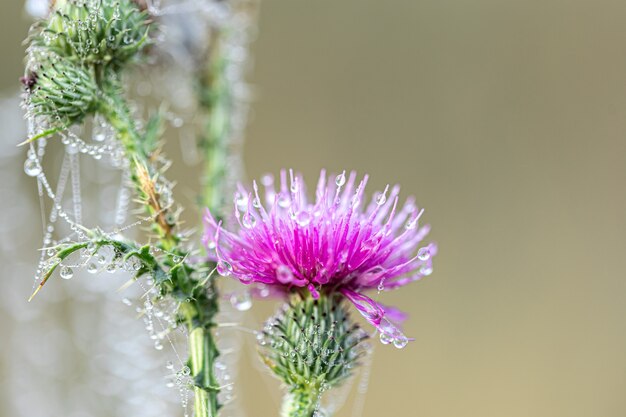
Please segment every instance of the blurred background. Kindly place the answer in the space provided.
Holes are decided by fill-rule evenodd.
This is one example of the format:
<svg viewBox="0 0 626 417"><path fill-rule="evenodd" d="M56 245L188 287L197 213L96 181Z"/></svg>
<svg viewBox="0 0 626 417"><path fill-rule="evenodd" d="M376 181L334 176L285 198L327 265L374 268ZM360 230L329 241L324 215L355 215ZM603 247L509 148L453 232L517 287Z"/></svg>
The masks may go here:
<svg viewBox="0 0 626 417"><path fill-rule="evenodd" d="M258 39L252 44L253 68L249 78L256 94L243 153L248 179L291 166L314 182L321 167L335 172L347 169L371 174L370 192L400 182L404 195L415 194L440 249L432 277L381 298L411 313L405 332L417 339L403 350L377 344L361 416L480 417L623 417L626 413L626 278L624 256L626 245L626 2L607 0L477 1L267 0L261 4ZM113 395L152 389L144 384L159 384L160 359L134 382L109 376L123 391L109 393L86 388L89 366L79 364L86 343L98 343L102 368L121 367L130 357L123 343L131 337L147 338L131 313L118 300L104 301L118 286L101 278L94 293L71 290L78 280L50 284L35 303L27 304L42 234L35 180L23 174L24 150L12 146L23 138L23 120L16 96L23 67L23 41L31 21L19 1L4 2L0 16L2 116L2 181L0 351L0 416L114 416L121 411L104 412ZM240 340L249 347L241 358L237 379L240 401L250 417L278 415L277 383L254 366L253 337L244 332ZM192 196L198 189L193 169L182 167L178 142L167 146L177 165L169 176L179 182L177 193ZM250 322L260 323L275 307L267 302L252 307ZM114 324L95 326L98 320L118 309ZM352 416L353 396L338 416ZM164 390L176 403L177 392Z"/></svg>

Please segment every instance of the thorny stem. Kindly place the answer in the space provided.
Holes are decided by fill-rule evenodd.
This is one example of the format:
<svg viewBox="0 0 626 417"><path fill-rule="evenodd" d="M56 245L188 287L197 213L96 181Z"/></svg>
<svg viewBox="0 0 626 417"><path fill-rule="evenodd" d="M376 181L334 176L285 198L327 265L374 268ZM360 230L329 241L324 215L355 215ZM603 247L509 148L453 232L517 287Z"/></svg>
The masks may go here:
<svg viewBox="0 0 626 417"><path fill-rule="evenodd" d="M180 239L174 232L175 218L171 212L172 208L164 204L156 182L159 174L154 166L155 149L149 149L154 145L154 141L138 132L135 122L128 107L117 86L111 86L106 91L100 106L100 111L115 130L118 139L124 148L126 156L130 164L131 174L131 179L149 214L155 217L155 229L163 249L167 251L172 251L180 244Z"/></svg>
<svg viewBox="0 0 626 417"><path fill-rule="evenodd" d="M174 285L173 291L182 291L192 296L179 307L179 314L188 331L189 366L193 380L195 417L217 417L219 406L217 396L219 388L215 373L215 361L219 354L212 331L215 326L214 318L218 311L218 295L214 279L208 279L208 289L189 281L189 273L177 274L178 280ZM171 208L162 203L158 188L155 183L159 174L154 166L154 149L150 149L152 141L139 133L125 101L116 88L112 88L106 94L102 107L102 112L116 132L118 139L123 146L131 167L131 178L149 213L155 216L155 227L160 243L164 250L184 254L180 247L180 238L174 233L175 221Z"/></svg>

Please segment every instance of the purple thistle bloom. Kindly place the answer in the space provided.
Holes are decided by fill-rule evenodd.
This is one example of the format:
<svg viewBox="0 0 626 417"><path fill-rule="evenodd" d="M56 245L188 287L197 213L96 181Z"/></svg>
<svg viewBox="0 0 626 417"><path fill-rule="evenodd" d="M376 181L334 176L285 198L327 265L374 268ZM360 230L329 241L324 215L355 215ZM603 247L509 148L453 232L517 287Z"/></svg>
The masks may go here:
<svg viewBox="0 0 626 417"><path fill-rule="evenodd" d="M280 175L280 189L276 190L272 176L264 176L261 182L265 189L262 201L256 181L250 193L240 185L235 197L235 216L241 228L235 233L224 230L207 209L205 218L206 230L204 242L213 253L220 275L232 275L245 284L260 283L282 292L308 290L314 298L319 297L319 292L339 292L349 300L367 320L379 330L382 342L405 346L407 339L391 321L403 321L404 314L394 309L385 307L362 293L371 290L385 291L401 287L432 273L432 257L437 253L437 246L431 243L418 247L431 228L427 225L419 227L418 222L423 212L416 207L413 198L408 198L402 207L398 207L399 185L374 195L369 205L363 204L367 175L357 184L355 171L346 178L345 171L330 182L323 170L317 185L315 202L308 202L303 178L289 170L289 182L285 169Z"/></svg>

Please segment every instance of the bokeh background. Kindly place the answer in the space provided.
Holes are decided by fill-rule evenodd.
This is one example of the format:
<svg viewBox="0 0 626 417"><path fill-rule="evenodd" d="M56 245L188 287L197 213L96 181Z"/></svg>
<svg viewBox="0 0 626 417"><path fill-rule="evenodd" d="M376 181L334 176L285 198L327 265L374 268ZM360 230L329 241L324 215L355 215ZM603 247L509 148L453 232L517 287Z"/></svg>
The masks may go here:
<svg viewBox="0 0 626 417"><path fill-rule="evenodd" d="M362 416L479 417L623 417L626 413L626 258L626 2L606 0L477 1L266 0L261 5L259 36L253 45L254 67L250 77L256 94L244 149L245 168L250 179L286 166L298 169L313 182L320 168L336 171L354 169L371 175L370 191L397 182L422 205L440 248L432 277L383 298L412 314L405 331L417 340L403 350L377 345ZM31 215L24 227L2 229L2 307L0 311L0 416L19 415L40 399L28 389L34 378L22 361L21 350L52 350L64 337L42 339L40 331L24 339L22 321L33 307L22 301L28 296L40 234L35 181L22 174L23 152L4 145L2 180L5 222ZM5 97L14 96L22 69L23 41L30 23L19 0L2 2L0 87ZM255 353L242 356L239 378L240 399L251 416L277 415L276 384L252 365ZM56 383L36 390L52 393L62 385L68 386L59 406L71 408L81 384L80 368L68 374L63 364L46 370ZM73 320L61 313L81 301L81 293L62 296L45 319L70 334ZM178 169L171 174L183 188L197 183L192 170ZM19 110L4 113L2 131L22 123ZM261 305L251 310L259 322L273 307ZM106 394L91 394L94 408L107 402ZM66 416L100 415L83 408ZM72 362L71 348L54 360ZM124 355L124 350L111 348L111 355ZM49 415L44 404L36 417ZM352 416L349 405L339 415ZM21 346L12 342L19 333ZM111 340L118 340L113 326Z"/></svg>

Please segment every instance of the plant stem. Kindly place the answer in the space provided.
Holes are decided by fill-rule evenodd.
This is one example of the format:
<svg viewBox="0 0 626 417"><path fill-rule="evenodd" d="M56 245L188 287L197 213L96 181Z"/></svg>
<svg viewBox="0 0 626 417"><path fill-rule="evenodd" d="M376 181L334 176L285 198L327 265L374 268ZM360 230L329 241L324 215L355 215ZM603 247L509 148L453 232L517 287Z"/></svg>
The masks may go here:
<svg viewBox="0 0 626 417"><path fill-rule="evenodd" d="M314 389L305 391L298 390L287 393L284 398L281 413L281 417L314 417L319 404L318 395Z"/></svg>
<svg viewBox="0 0 626 417"><path fill-rule="evenodd" d="M187 270L172 275L172 291L180 298L187 299L181 303L178 312L188 330L189 365L193 380L195 417L216 417L219 407L217 396L219 389L214 370L214 363L219 354L212 332L214 325L214 318L218 310L218 294L214 279L207 280L208 289L201 285L199 281L190 277L192 266L187 266ZM185 252L180 246L180 238L174 233L175 219L171 218L171 208L162 204L160 192L156 183L157 172L152 161L152 155L154 151L151 147L156 141L146 137L138 132L135 122L127 105L118 88L108 88L101 105L101 112L114 129L130 163L131 178L148 212L155 217L154 227L163 250L185 256Z"/></svg>
<svg viewBox="0 0 626 417"><path fill-rule="evenodd" d="M231 94L229 81L225 78L226 60L220 54L220 33L216 31L213 45L206 59L206 65L202 68L198 77L199 91L199 104L206 116L204 131L200 139L200 143L205 153L205 173L203 181L203 204L219 216L224 200L226 175L228 160L228 143L230 135L232 112Z"/></svg>
<svg viewBox="0 0 626 417"><path fill-rule="evenodd" d="M186 324L189 334L189 364L194 382L194 408L196 417L216 417L219 407L217 396L220 389L215 375L214 364L219 354L212 332L214 326L213 317L217 312L218 304L214 294L199 300L192 301L192 305L186 308ZM214 279L212 282L211 289L214 289Z"/></svg>
<svg viewBox="0 0 626 417"><path fill-rule="evenodd" d="M100 111L114 129L120 142L124 148L126 156L130 164L131 172L131 178L149 214L155 216L155 231L164 250L173 251L180 244L180 239L172 232L176 222L170 215L171 208L162 204L160 190L156 188L155 179L158 173L151 160L153 149L148 148L153 140L149 141L138 132L135 121L125 100L122 96L117 85L107 88L100 107Z"/></svg>

